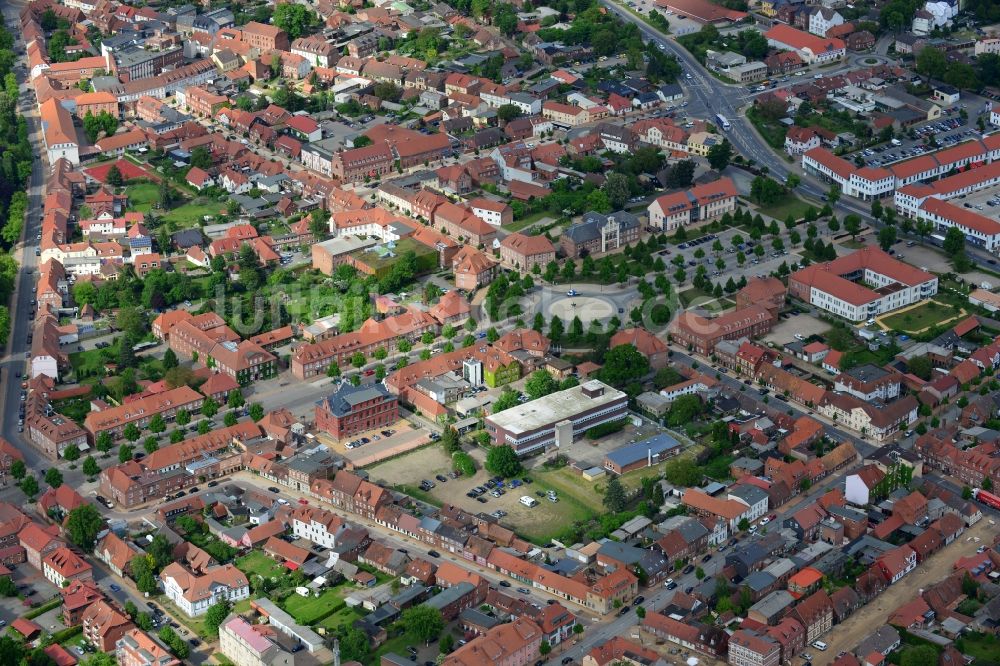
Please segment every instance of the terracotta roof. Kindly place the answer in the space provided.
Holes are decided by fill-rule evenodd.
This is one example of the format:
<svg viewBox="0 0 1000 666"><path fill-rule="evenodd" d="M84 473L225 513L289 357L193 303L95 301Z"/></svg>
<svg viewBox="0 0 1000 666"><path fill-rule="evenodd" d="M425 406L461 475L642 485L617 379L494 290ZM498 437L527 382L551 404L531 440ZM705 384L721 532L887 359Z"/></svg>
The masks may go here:
<svg viewBox="0 0 1000 666"><path fill-rule="evenodd" d="M548 253L554 253L555 249L551 242L545 236L527 236L516 232L509 235L501 241L501 246L506 247L514 251L523 256L531 256Z"/></svg>

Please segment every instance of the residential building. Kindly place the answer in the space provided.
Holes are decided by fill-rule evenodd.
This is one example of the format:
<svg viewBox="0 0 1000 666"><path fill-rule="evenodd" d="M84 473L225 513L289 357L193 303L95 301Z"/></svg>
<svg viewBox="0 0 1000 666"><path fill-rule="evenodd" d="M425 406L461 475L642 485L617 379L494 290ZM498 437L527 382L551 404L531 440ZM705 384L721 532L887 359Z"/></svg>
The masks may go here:
<svg viewBox="0 0 1000 666"><path fill-rule="evenodd" d="M545 236L528 236L515 232L504 238L500 244L500 255L501 265L512 270L530 273L536 265L543 271L548 262L555 260L555 248Z"/></svg>
<svg viewBox="0 0 1000 666"><path fill-rule="evenodd" d="M194 617L204 614L209 607L222 600L233 603L250 597L249 583L244 573L231 564L210 567L202 573L195 573L187 570L179 564L175 562L168 565L160 574L164 591L168 598L190 617Z"/></svg>
<svg viewBox="0 0 1000 666"><path fill-rule="evenodd" d="M764 35L771 47L793 51L797 53L806 64L826 64L843 58L846 54L845 44L842 40L834 38L825 38L825 31L822 36L813 35L784 24L779 23L772 26ZM823 21L819 20L817 26Z"/></svg>
<svg viewBox="0 0 1000 666"><path fill-rule="evenodd" d="M115 655L119 666L181 666L181 661L176 658L165 648L145 632L137 628L132 628L124 633L118 640L115 647Z"/></svg>
<svg viewBox="0 0 1000 666"><path fill-rule="evenodd" d="M665 231L671 231L683 226L687 226L701 222L715 219L735 210L737 195L735 185L731 179L725 177L713 182L696 186L686 191L663 195L651 203L648 208L649 222L652 227Z"/></svg>
<svg viewBox="0 0 1000 666"><path fill-rule="evenodd" d="M102 432L107 432L114 438L119 437L126 426L131 423L144 430L156 414L168 422L172 421L178 411L182 409L192 412L199 410L204 396L186 385L142 398L138 400L102 410L89 412L84 421L84 427L95 441Z"/></svg>
<svg viewBox="0 0 1000 666"><path fill-rule="evenodd" d="M81 621L84 638L99 650L103 652L116 652L118 641L123 638L128 631L135 629L135 626L130 619L106 601L100 600L87 608L82 614Z"/></svg>
<svg viewBox="0 0 1000 666"><path fill-rule="evenodd" d="M938 281L936 276L897 260L878 248L867 247L829 262L811 265L792 274L789 278L789 295L854 322L863 321L902 308L937 294Z"/></svg>
<svg viewBox="0 0 1000 666"><path fill-rule="evenodd" d="M755 337L769 332L774 322L774 317L766 307L758 303L745 308L732 311L711 319L706 318L690 311L681 312L670 325L669 330L670 338L698 353L707 356L712 354L717 343L723 340L735 340L745 337Z"/></svg>
<svg viewBox="0 0 1000 666"><path fill-rule="evenodd" d="M445 657L442 666L482 666L493 663L497 666L527 666L535 661L544 635L541 627L529 618L523 615L516 618L511 622L498 625L456 649Z"/></svg>
<svg viewBox="0 0 1000 666"><path fill-rule="evenodd" d="M295 661L292 653L285 650L276 642L267 636L269 632L260 630L264 625L252 625L239 615L231 615L219 626L219 650L234 664L241 666L293 666Z"/></svg>
<svg viewBox="0 0 1000 666"><path fill-rule="evenodd" d="M750 629L741 629L734 632L729 638L727 662L731 666L779 666L781 659L781 644L766 634L762 634Z"/></svg>
<svg viewBox="0 0 1000 666"><path fill-rule="evenodd" d="M42 558L42 573L52 584L59 588L63 587L64 583L92 578L92 566L78 554L66 546L61 546Z"/></svg>

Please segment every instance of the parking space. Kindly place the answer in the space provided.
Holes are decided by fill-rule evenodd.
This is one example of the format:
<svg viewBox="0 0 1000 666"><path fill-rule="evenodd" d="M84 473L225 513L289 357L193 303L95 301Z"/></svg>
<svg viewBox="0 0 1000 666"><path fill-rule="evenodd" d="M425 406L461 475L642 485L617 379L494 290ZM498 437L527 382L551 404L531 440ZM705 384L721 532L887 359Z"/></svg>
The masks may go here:
<svg viewBox="0 0 1000 666"><path fill-rule="evenodd" d="M886 166L967 141L980 135L973 114L964 122L959 115L959 107L953 107L941 119L913 127L916 138L909 138L909 131L898 133L895 139L890 143L880 146L866 149L858 153L869 167ZM938 149L931 145L932 137L938 143Z"/></svg>
<svg viewBox="0 0 1000 666"><path fill-rule="evenodd" d="M702 24L682 14L678 14L669 9L658 6L654 0L627 0L624 3L628 8L636 12L647 16L651 10L655 10L665 17L669 23L671 35L681 35L700 31Z"/></svg>
<svg viewBox="0 0 1000 666"><path fill-rule="evenodd" d="M704 266L712 282L726 282L730 277L737 283L741 277L748 280L756 276L765 276L778 269L783 261L790 267L802 259L799 255L787 249L792 245L787 232L782 225L780 234L785 250L774 250L769 237L755 243L743 229L730 229L714 234L705 234L692 240L663 250L661 254L668 265L668 272L675 270L678 265L678 255L683 261L683 266L689 277L693 277L699 266ZM744 258L743 265L738 261L741 251ZM756 252L759 245L763 254ZM715 242L722 246L721 252ZM804 235L804 229L798 232Z"/></svg>
<svg viewBox="0 0 1000 666"><path fill-rule="evenodd" d="M806 339L814 335L824 335L830 328L830 324L808 313L802 312L797 315L790 314L779 319L770 332L763 337L764 341L779 345L783 345L797 339Z"/></svg>

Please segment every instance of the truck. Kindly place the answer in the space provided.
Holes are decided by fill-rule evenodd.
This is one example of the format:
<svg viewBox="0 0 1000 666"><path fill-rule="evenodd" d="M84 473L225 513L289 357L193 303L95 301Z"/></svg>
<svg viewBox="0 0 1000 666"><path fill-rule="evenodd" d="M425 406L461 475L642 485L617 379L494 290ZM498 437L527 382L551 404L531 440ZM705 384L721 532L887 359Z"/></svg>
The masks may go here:
<svg viewBox="0 0 1000 666"><path fill-rule="evenodd" d="M987 491L980 489L974 489L972 492L973 496L976 500L993 508L1000 510L1000 497Z"/></svg>
<svg viewBox="0 0 1000 666"><path fill-rule="evenodd" d="M731 125L727 118L721 114L717 114L716 119L718 124L723 130L727 130L731 129Z"/></svg>

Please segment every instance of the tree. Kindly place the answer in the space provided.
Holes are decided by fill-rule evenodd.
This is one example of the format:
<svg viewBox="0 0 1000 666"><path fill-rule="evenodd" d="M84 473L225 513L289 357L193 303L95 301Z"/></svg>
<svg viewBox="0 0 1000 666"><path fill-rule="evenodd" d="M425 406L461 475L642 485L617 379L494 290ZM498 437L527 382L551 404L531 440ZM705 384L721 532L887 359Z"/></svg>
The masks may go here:
<svg viewBox="0 0 1000 666"><path fill-rule="evenodd" d="M187 426L190 422L191 418L189 410L182 409L178 410L175 416L175 420L178 425L182 427Z"/></svg>
<svg viewBox="0 0 1000 666"><path fill-rule="evenodd" d="M133 458L134 448L132 445L122 444L119 449L119 453L118 457L121 464L127 462Z"/></svg>
<svg viewBox="0 0 1000 666"><path fill-rule="evenodd" d="M204 626L210 635L218 636L218 629L221 624L229 614L231 607L227 601L223 600L211 605L206 612L204 620Z"/></svg>
<svg viewBox="0 0 1000 666"><path fill-rule="evenodd" d="M346 660L364 663L368 661L367 657L370 651L370 642L367 635L359 629L349 626L343 626L338 633L338 638L341 655L341 659Z"/></svg>
<svg viewBox="0 0 1000 666"><path fill-rule="evenodd" d="M548 655L551 651L551 646L547 640L544 640L540 642L539 651L540 655L544 657Z"/></svg>
<svg viewBox="0 0 1000 666"><path fill-rule="evenodd" d="M175 353L171 348L167 348L162 359L162 365L165 371L178 367L179 362Z"/></svg>
<svg viewBox="0 0 1000 666"><path fill-rule="evenodd" d="M617 210L623 208L628 201L631 194L631 187L629 177L623 174L617 172L613 172L608 175L602 188L607 196L612 207Z"/></svg>
<svg viewBox="0 0 1000 666"><path fill-rule="evenodd" d="M231 427L237 424L238 420L236 413L232 411L229 411L224 415L223 422L226 427Z"/></svg>
<svg viewBox="0 0 1000 666"><path fill-rule="evenodd" d="M667 188L686 188L690 186L693 180L695 169L695 163L691 160L681 160L670 167L667 173L666 182Z"/></svg>
<svg viewBox="0 0 1000 666"><path fill-rule="evenodd" d="M64 450L62 456L66 461L74 462L79 459L80 455L80 449L75 445L69 445Z"/></svg>
<svg viewBox="0 0 1000 666"><path fill-rule="evenodd" d="M85 475L91 477L97 476L100 472L100 468L97 462L92 456L89 456L84 459L82 469Z"/></svg>
<svg viewBox="0 0 1000 666"><path fill-rule="evenodd" d="M113 653L106 653L98 652L79 662L81 666L116 666L117 662ZM17 663L12 661L4 661L4 663Z"/></svg>
<svg viewBox="0 0 1000 666"><path fill-rule="evenodd" d="M948 63L944 51L934 48L929 49L922 49L916 58L916 71L928 79L934 78L941 79L944 75L948 68Z"/></svg>
<svg viewBox="0 0 1000 666"><path fill-rule="evenodd" d="M21 489L29 499L34 497L39 492L39 486L37 480L32 476L27 476L20 482L19 486Z"/></svg>
<svg viewBox="0 0 1000 666"><path fill-rule="evenodd" d="M749 520L745 518L741 518L738 524L738 529L745 532L749 529L750 525Z"/></svg>
<svg viewBox="0 0 1000 666"><path fill-rule="evenodd" d="M26 472L26 464L21 460L15 460L12 463L10 469L11 476L16 480L19 481L25 478Z"/></svg>
<svg viewBox="0 0 1000 666"><path fill-rule="evenodd" d="M108 432L102 432L97 436L96 443L97 450L106 455L113 447L113 440Z"/></svg>
<svg viewBox="0 0 1000 666"><path fill-rule="evenodd" d="M697 395L690 394L679 397L673 401L667 414L667 424L672 427L678 427L693 422L695 418L702 410L702 405L701 400Z"/></svg>
<svg viewBox="0 0 1000 666"><path fill-rule="evenodd" d="M51 488L57 488L63 484L63 477L61 472L57 468L53 467L48 469L45 474L45 481Z"/></svg>
<svg viewBox="0 0 1000 666"><path fill-rule="evenodd" d="M726 168L730 162L733 153L732 146L727 138L722 143L718 143L712 146L709 150L707 156L708 161L711 168L720 171Z"/></svg>
<svg viewBox="0 0 1000 666"><path fill-rule="evenodd" d="M922 355L911 358L907 364L907 370L912 374L924 380L929 380L933 370L933 365L931 360L927 355Z"/></svg>
<svg viewBox="0 0 1000 666"><path fill-rule="evenodd" d="M263 418L264 414L264 410L263 406L259 403L252 403L248 410L249 415L254 422L258 422Z"/></svg>
<svg viewBox="0 0 1000 666"><path fill-rule="evenodd" d="M757 203L763 205L771 204L777 201L784 193L783 187L771 178L763 176L756 176L751 183L751 188L750 197Z"/></svg>
<svg viewBox="0 0 1000 666"><path fill-rule="evenodd" d="M551 374L544 370L538 370L529 377L525 385L525 393L532 399L537 399L554 392L558 390L558 384Z"/></svg>
<svg viewBox="0 0 1000 666"><path fill-rule="evenodd" d="M934 648L929 645L917 645L903 650L900 659L900 666L936 666L938 662L938 653ZM934 51L937 49L929 48L925 48L920 52L929 51Z"/></svg>
<svg viewBox="0 0 1000 666"><path fill-rule="evenodd" d="M134 616L133 619L138 628L147 632L151 631L153 627L153 621L151 615L145 612L141 612Z"/></svg>
<svg viewBox="0 0 1000 666"><path fill-rule="evenodd" d="M148 426L148 429L155 434L163 433L166 429L166 424L163 418L160 414L155 414L151 419Z"/></svg>
<svg viewBox="0 0 1000 666"><path fill-rule="evenodd" d="M17 595L17 587L11 580L10 576L2 576L0 579L0 595L7 597L12 597Z"/></svg>
<svg viewBox="0 0 1000 666"><path fill-rule="evenodd" d="M494 446L489 449L485 465L486 469L492 474L506 478L514 477L521 472L521 465L517 455L513 448L505 444L504 445Z"/></svg>
<svg viewBox="0 0 1000 666"><path fill-rule="evenodd" d="M445 451L449 456L461 450L461 445L457 431L453 427L449 426L442 431L441 444Z"/></svg>
<svg viewBox="0 0 1000 666"><path fill-rule="evenodd" d="M851 234L852 241L855 239L860 230L862 220L860 216L852 213L844 217L844 230Z"/></svg>
<svg viewBox="0 0 1000 666"><path fill-rule="evenodd" d="M620 345L609 350L605 356L605 363L603 368L599 371L599 375L602 380L612 385L621 386L645 376L649 371L649 359L638 351L634 345Z"/></svg>
<svg viewBox="0 0 1000 666"><path fill-rule="evenodd" d="M274 7L272 15L272 24L283 29L287 33L290 40L294 40L304 34L315 16L310 9L303 5L291 4L280 4Z"/></svg>
<svg viewBox="0 0 1000 666"><path fill-rule="evenodd" d="M130 442L135 442L141 437L141 433L138 427L133 423L128 423L124 429L123 434L124 438Z"/></svg>
<svg viewBox="0 0 1000 666"><path fill-rule="evenodd" d="M206 397L202 404L201 410L201 414L205 417L209 419L213 418L217 414L219 407L218 403L211 397Z"/></svg>
<svg viewBox="0 0 1000 666"><path fill-rule="evenodd" d="M105 182L113 187L120 187L124 181L122 174L117 165L112 165L108 171L105 178Z"/></svg>
<svg viewBox="0 0 1000 666"><path fill-rule="evenodd" d="M497 413L513 407L519 404L519 393L510 389L505 389L493 404L493 413Z"/></svg>
<svg viewBox="0 0 1000 666"><path fill-rule="evenodd" d="M444 627L444 623L441 613L438 609L424 605L410 606L403 612L400 621L407 634L412 640L427 644L430 640L439 636Z"/></svg>
<svg viewBox="0 0 1000 666"><path fill-rule="evenodd" d="M695 575L698 580L703 580L706 576L705 572L700 566L698 567L697 567L695 571Z"/></svg>
<svg viewBox="0 0 1000 666"><path fill-rule="evenodd" d="M627 496L625 490L617 476L613 476L608 482L603 500L603 504L611 513L619 513L625 510L627 503Z"/></svg>
<svg viewBox="0 0 1000 666"><path fill-rule="evenodd" d="M227 396L227 406L231 409L236 409L241 407L245 404L245 400L240 390L234 389L229 392Z"/></svg>
<svg viewBox="0 0 1000 666"><path fill-rule="evenodd" d="M71 541L85 552L89 552L93 549L97 535L103 527L105 521L95 507L88 503L84 503L70 511L65 524L66 533Z"/></svg>
<svg viewBox="0 0 1000 666"><path fill-rule="evenodd" d="M955 226L950 226L946 232L942 247L945 253L950 256L964 253L965 249L965 237L961 229Z"/></svg>
<svg viewBox="0 0 1000 666"><path fill-rule="evenodd" d="M962 498L965 500L969 500L973 497L972 493L972 489L968 486L963 486L962 491Z"/></svg>
<svg viewBox="0 0 1000 666"><path fill-rule="evenodd" d="M521 108L513 104L503 104L497 110L497 117L499 121L505 124L521 116L522 112Z"/></svg>

